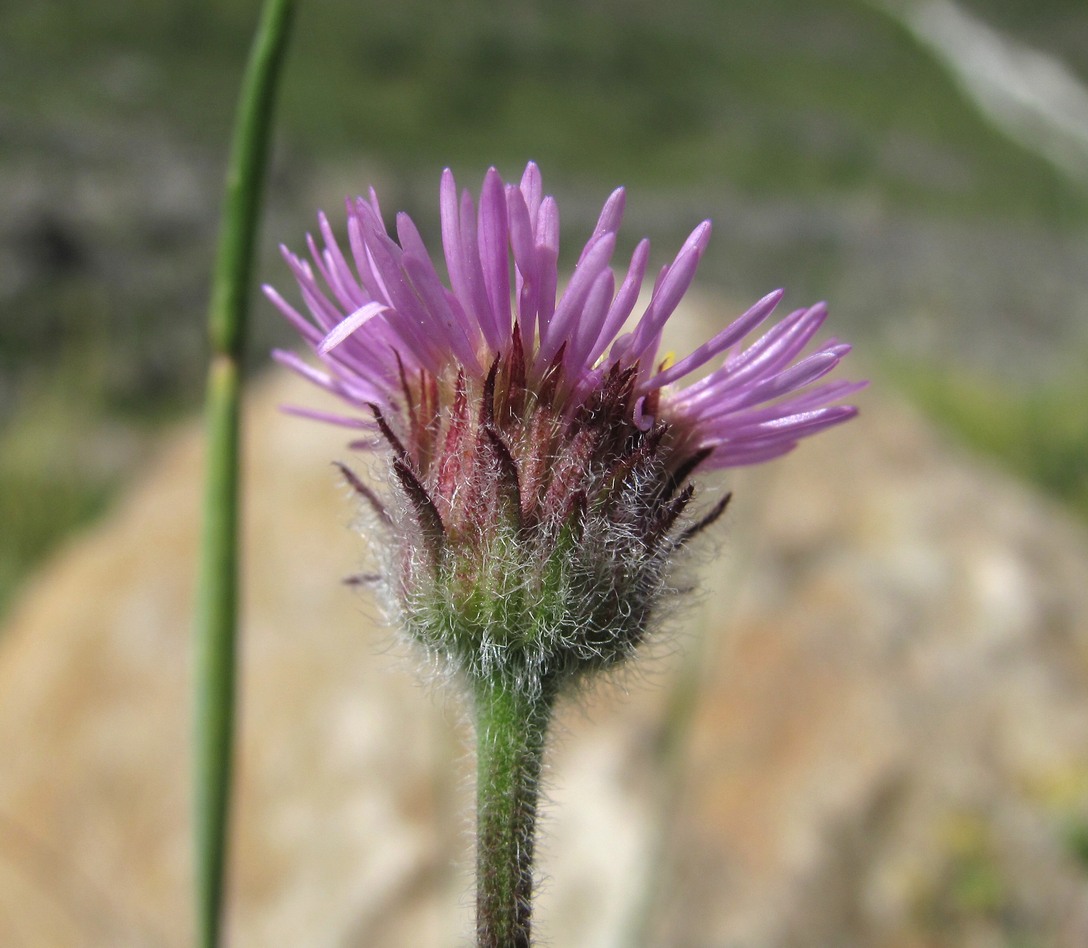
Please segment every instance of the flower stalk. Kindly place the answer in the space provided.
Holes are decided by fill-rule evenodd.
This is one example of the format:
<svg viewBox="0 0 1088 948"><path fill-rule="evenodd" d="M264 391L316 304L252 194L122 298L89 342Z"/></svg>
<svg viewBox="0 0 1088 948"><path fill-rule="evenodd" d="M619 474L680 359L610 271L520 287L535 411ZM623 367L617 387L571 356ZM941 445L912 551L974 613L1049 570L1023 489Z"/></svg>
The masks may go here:
<svg viewBox="0 0 1088 948"><path fill-rule="evenodd" d="M215 948L221 939L233 746L238 587L239 459L242 360L254 254L275 95L293 16L294 0L266 0L244 75L228 168L223 214L209 310L208 328L211 353L206 396L206 462L202 536L194 636L195 663L194 742L194 830L197 945Z"/></svg>
<svg viewBox="0 0 1088 948"><path fill-rule="evenodd" d="M548 726L555 697L551 690L530 694L496 680L477 681L474 691L477 743L477 948L527 948L530 944L534 842L540 776Z"/></svg>

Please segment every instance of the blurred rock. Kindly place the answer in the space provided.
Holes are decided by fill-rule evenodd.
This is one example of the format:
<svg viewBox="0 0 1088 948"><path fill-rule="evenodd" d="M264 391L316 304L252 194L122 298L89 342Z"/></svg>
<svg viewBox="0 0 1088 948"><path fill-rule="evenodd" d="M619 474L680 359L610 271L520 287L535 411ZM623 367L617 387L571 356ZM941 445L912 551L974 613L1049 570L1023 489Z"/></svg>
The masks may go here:
<svg viewBox="0 0 1088 948"><path fill-rule="evenodd" d="M697 565L701 592L638 669L565 709L552 750L537 927L542 945L659 946L894 946L1084 945L1088 935L1088 536L1063 513L959 451L878 388L863 397L863 417L768 468L728 476L737 498L711 552ZM316 402L301 384L281 377L256 389L249 407L241 744L229 923L232 946L466 945L471 929L471 759L462 709L420 682L413 654L380 625L378 606L340 583L363 559L351 502L328 461L345 455L340 432L279 415L279 401ZM108 519L71 545L27 589L0 643L0 945L183 946L191 941L188 817L189 633L201 455L198 432L181 431Z"/></svg>

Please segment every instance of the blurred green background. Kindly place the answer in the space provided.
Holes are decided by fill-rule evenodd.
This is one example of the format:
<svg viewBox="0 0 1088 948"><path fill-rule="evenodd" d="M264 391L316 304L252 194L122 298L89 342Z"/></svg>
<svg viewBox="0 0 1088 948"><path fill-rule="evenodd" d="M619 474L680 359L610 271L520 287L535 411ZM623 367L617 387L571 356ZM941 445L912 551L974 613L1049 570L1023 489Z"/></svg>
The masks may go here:
<svg viewBox="0 0 1088 948"><path fill-rule="evenodd" d="M628 240L651 234L660 261L703 216L714 217L716 231L698 283L742 302L784 284L792 303L829 298L836 332L862 344L864 370L901 388L961 437L1088 517L1088 144L1078 153L1077 110L1088 101L1088 10L1080 0L975 0L963 5L981 48L948 27L953 54L921 35L918 16L949 5L786 0L673 0L668 4L611 0L402 0L396 3L302 2L285 80L260 274L284 287L290 282L273 249L281 240L299 249L318 205L335 214L344 195L378 184L385 212L407 209L434 240L438 171L450 164L473 189L490 163L512 177L533 157L563 209L566 251L573 253L612 186L629 184ZM105 507L166 423L197 409L203 386L203 321L224 160L238 82L257 11L253 0L81 3L70 0L9 0L0 7L0 515L0 614L35 561ZM1008 127L955 70L985 58L1019 51L1038 115L1022 103ZM289 341L273 310L257 297L251 343L255 368L276 341ZM1064 161L1046 149L1060 138Z"/></svg>

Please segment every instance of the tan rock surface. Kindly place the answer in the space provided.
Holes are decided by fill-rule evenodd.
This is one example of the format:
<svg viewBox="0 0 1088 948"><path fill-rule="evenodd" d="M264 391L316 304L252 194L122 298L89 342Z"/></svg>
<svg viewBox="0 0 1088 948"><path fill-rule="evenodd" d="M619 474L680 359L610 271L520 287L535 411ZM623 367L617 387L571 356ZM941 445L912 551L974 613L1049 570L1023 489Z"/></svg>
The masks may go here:
<svg viewBox="0 0 1088 948"><path fill-rule="evenodd" d="M907 946L1088 943L1088 869L1069 850L1069 833L1088 824L1088 538L1064 514L950 446L907 409L875 391L857 423L809 443L775 466L729 476L737 501L719 534L721 550L698 564L703 590L637 672L566 709L551 758L538 920L543 945L620 946L646 917L647 944L665 946ZM414 660L381 625L377 606L339 583L362 559L351 503L327 461L344 455L340 433L279 415L276 403L314 398L283 377L255 392L249 410L243 713L230 919L231 944L238 946L456 945L469 943L471 762L460 709L420 684ZM181 946L190 943L188 807L188 643L200 467L199 437L190 429L174 438L116 511L44 569L9 619L0 654L0 946Z"/></svg>

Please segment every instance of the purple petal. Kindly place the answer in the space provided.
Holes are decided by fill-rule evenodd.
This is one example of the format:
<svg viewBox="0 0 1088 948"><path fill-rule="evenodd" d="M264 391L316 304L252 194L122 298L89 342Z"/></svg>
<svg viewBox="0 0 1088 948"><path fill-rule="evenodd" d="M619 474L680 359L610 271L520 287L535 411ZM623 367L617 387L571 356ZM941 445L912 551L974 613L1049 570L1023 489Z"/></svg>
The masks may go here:
<svg viewBox="0 0 1088 948"><path fill-rule="evenodd" d="M440 217L443 248L447 269L454 292L461 295L466 285L466 279L463 272L463 253L460 241L459 207L455 181L451 170L447 167L442 174L440 188Z"/></svg>
<svg viewBox="0 0 1088 948"><path fill-rule="evenodd" d="M648 380L642 387L645 392L670 384L702 366L721 352L735 344L744 338L770 315L785 292L780 289L766 295L727 328L679 362Z"/></svg>
<svg viewBox="0 0 1088 948"><path fill-rule="evenodd" d="M643 239L636 247L626 276L609 310L601 327L596 340L586 357L587 364L595 363L603 353L616 339L616 335L622 327L636 304L644 276L650 248L649 240Z"/></svg>
<svg viewBox="0 0 1088 948"><path fill-rule="evenodd" d="M558 284L559 224L559 211L553 197L548 196L543 199L538 212L535 238L538 272L540 287L538 297L538 328L540 339L544 337L547 326L553 315Z"/></svg>
<svg viewBox="0 0 1088 948"><path fill-rule="evenodd" d="M304 340L313 345L317 345L322 337L322 333L313 326L313 324L300 315L291 305L286 302L274 288L268 285L263 285L262 290L266 296L295 328L300 334Z"/></svg>
<svg viewBox="0 0 1088 948"><path fill-rule="evenodd" d="M379 302L373 302L367 304L346 317L324 337L319 346L319 352L326 354L344 342L347 338L377 315L385 311L389 308Z"/></svg>
<svg viewBox="0 0 1088 948"><path fill-rule="evenodd" d="M280 410L288 414L311 420L315 420L344 427L355 429L368 429L374 427L372 423L367 423L364 419L290 405L282 405Z"/></svg>
<svg viewBox="0 0 1088 948"><path fill-rule="evenodd" d="M579 318L587 297L599 275L608 265L615 246L615 234L605 233L588 248L582 263L575 271L567 288L542 336L535 364L537 371L542 371L551 361L572 332L575 321Z"/></svg>
<svg viewBox="0 0 1088 948"><path fill-rule="evenodd" d="M526 205L530 215L530 219L535 228L539 209L543 198L543 192L542 177L538 167L534 162L528 162L520 184L520 189L525 198Z"/></svg>
<svg viewBox="0 0 1088 948"><path fill-rule="evenodd" d="M307 380L321 387L331 391L335 391L335 384L331 376L318 370L304 361L295 353L280 349L273 349L272 356L275 360L288 367Z"/></svg>
<svg viewBox="0 0 1088 948"><path fill-rule="evenodd" d="M586 298L564 355L564 362L568 373L577 379L587 370L592 367L588 358L590 352L599 335L614 291L615 279L610 269L605 269L597 275Z"/></svg>
<svg viewBox="0 0 1088 948"><path fill-rule="evenodd" d="M319 216L319 227L326 245L326 253L322 255L326 265L326 279L337 294L345 308L357 307L369 301L356 279L342 253L326 216L322 212Z"/></svg>
<svg viewBox="0 0 1088 948"><path fill-rule="evenodd" d="M402 212L397 214L396 219L397 235L399 244L406 255L410 255L421 261L430 262L430 257L422 238L414 222L408 214Z"/></svg>
<svg viewBox="0 0 1088 948"><path fill-rule="evenodd" d="M585 246L576 265L580 265L593 242L604 234L617 232L623 216L625 205L625 189L621 187L616 189L610 196L604 205L595 228Z"/></svg>
<svg viewBox="0 0 1088 948"><path fill-rule="evenodd" d="M826 308L818 306L795 311L769 330L758 340L742 352L728 358L723 366L702 380L686 388L675 396L676 401L690 406L700 402L721 400L729 393L739 391L748 387L761 377L767 377L785 365L803 348L818 329L826 314Z"/></svg>
<svg viewBox="0 0 1088 948"><path fill-rule="evenodd" d="M746 389L726 394L712 401L702 403L702 410L699 417L710 418L730 412L735 412L760 403L769 402L811 383L831 371L841 359L832 352L818 352L780 372L766 378Z"/></svg>
<svg viewBox="0 0 1088 948"><path fill-rule="evenodd" d="M650 343L657 336L689 287L711 234L711 225L709 221L705 221L693 231L670 267L660 277L646 312L636 328L628 356L632 360L639 359L649 350L651 358Z"/></svg>
<svg viewBox="0 0 1088 948"><path fill-rule="evenodd" d="M490 168L485 177L479 207L479 251L483 281L493 319L496 339L492 344L495 349L506 348L511 328L507 208L503 183L496 169Z"/></svg>
<svg viewBox="0 0 1088 948"><path fill-rule="evenodd" d="M455 298L444 293L440 282L429 261L422 261L407 255L404 260L404 266L418 293L423 307L431 317L431 325L441 334L443 341L460 363L471 371L479 372L480 366L476 356L479 336L478 327L468 320L458 305L456 311L450 303L457 303Z"/></svg>
<svg viewBox="0 0 1088 948"><path fill-rule="evenodd" d="M504 334L488 298L479 251L480 243L475 205L471 195L466 189L461 197L460 229L463 273L466 282L463 293L457 292L465 310L473 316L478 324L490 349L497 351L501 348Z"/></svg>

